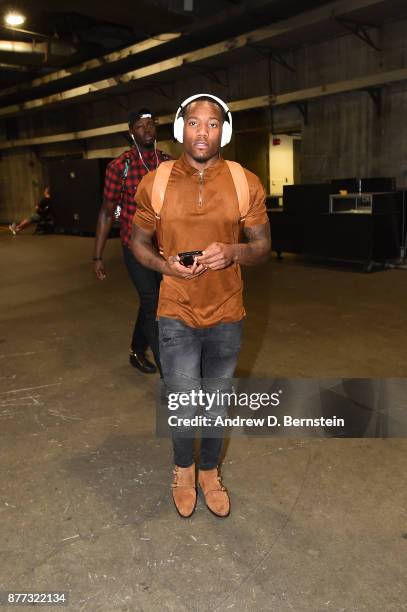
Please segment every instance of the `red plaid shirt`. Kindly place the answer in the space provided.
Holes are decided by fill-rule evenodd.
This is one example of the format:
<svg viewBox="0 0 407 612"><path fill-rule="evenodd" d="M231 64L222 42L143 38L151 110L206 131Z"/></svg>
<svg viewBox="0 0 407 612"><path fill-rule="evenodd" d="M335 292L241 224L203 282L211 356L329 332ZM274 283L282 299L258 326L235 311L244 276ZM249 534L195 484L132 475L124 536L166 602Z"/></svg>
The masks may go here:
<svg viewBox="0 0 407 612"><path fill-rule="evenodd" d="M147 171L139 156L137 149L134 147L130 150L126 151L108 164L106 171L104 189L104 199L116 205L121 205L121 211L120 220L121 228L120 234L122 243L129 247L131 238L133 219L136 208L134 198L139 183ZM143 151L142 153L144 162L150 170L154 170L157 164L155 151ZM169 156L160 150L157 150L158 163L169 160ZM123 177L125 166L126 158L130 159L127 176L124 182L123 196L121 196L123 184Z"/></svg>

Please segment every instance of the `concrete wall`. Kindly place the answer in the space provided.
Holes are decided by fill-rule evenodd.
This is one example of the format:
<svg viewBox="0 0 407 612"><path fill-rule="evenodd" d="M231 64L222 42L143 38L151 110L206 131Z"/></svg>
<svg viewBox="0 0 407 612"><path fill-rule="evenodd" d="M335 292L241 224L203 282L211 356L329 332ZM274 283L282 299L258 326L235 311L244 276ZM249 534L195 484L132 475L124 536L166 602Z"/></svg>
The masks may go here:
<svg viewBox="0 0 407 612"><path fill-rule="evenodd" d="M367 92L360 92L319 99L308 103L309 124L302 128L301 170L303 182L318 182L348 176L395 176L399 186L407 185L407 168L404 160L407 142L407 124L405 120L407 108L407 81L386 86L382 90L382 111L380 116ZM407 20L403 19L383 25L380 31L370 30L372 37L382 50L378 52L354 36L349 35L299 49L295 54L296 76L288 75L281 82L279 92L302 88L359 77L407 66ZM282 68L275 68L276 76L281 74Z"/></svg>
<svg viewBox="0 0 407 612"><path fill-rule="evenodd" d="M367 93L347 94L312 103L309 110L310 114L309 125L303 128L301 170L304 182L317 182L332 178L339 178L347 176L396 176L398 186L407 186L407 167L405 161L405 152L407 148L407 125L404 119L407 109L407 83L386 87L383 92L383 110L381 115L378 114Z"/></svg>
<svg viewBox="0 0 407 612"><path fill-rule="evenodd" d="M276 94L405 67L407 63L407 18L384 24L380 31L371 31L372 36L383 50L378 52L356 37L350 34L299 48L286 54L287 60L297 68L294 73L273 62L269 71L269 61L254 51L250 60L241 61L239 54L228 70L229 85L225 87L200 75L173 81L167 92L172 99L151 90L133 91L120 95L113 94L101 100L92 100L25 115L18 119L18 136L22 138L91 128L126 121L128 111L146 105L154 109L157 114L167 114L175 111L179 102L193 92L208 91L227 100L234 100L269 93L269 83ZM399 185L407 185L407 166L404 161L404 152L407 146L407 81L384 87L382 114L378 115L372 101L366 91L334 96L311 101L308 105L309 119L308 125L304 125L303 117L295 106L279 107L270 112L266 109L235 115L234 120L236 131L262 129L274 134L302 133L301 160L300 169L303 182L320 182L336 177L385 175L396 176ZM85 157L103 156L127 148L125 133L82 141L37 147L34 153L30 151L3 152L0 164L0 221L8 220L28 210L38 195L37 183L41 181L41 173L37 167L28 166L33 157L40 161L51 156L79 154ZM159 140L167 142L166 150L172 150L170 125L159 129ZM14 174L17 185L9 186L11 167L20 168L20 162L25 169ZM21 196L20 176L25 174L24 185L25 197ZM236 150L233 144L225 153L233 158ZM4 122L0 122L0 135L6 133ZM163 80L168 82L168 77L163 73ZM269 154L266 146L264 155Z"/></svg>
<svg viewBox="0 0 407 612"><path fill-rule="evenodd" d="M12 152L6 151L1 153L0 160L0 222L4 223L12 221L20 221L28 215L33 213L35 205L42 196L43 188L43 168L39 158L34 152L22 149Z"/></svg>

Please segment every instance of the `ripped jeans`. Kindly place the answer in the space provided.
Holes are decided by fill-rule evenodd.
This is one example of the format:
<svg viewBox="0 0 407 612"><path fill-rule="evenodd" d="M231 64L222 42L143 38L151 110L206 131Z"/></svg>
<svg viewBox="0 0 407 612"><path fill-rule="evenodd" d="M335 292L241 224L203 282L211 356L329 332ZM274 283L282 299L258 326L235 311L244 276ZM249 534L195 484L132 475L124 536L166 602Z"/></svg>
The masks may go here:
<svg viewBox="0 0 407 612"><path fill-rule="evenodd" d="M160 354L166 393L189 393L194 390L198 391L201 389L206 392L229 391L240 350L243 322L222 323L208 328L194 328L186 325L181 320L164 317L159 318L159 332ZM188 467L194 463L194 448L196 427L172 427L172 435L175 464L181 467ZM201 447L199 469L206 470L212 469L219 464L223 443L222 428L216 428L218 437L213 437L213 430L209 427L201 427ZM210 421L218 416L226 416L227 409L214 403L210 409L203 412ZM183 417L192 419L197 413L198 407L190 403L181 407Z"/></svg>

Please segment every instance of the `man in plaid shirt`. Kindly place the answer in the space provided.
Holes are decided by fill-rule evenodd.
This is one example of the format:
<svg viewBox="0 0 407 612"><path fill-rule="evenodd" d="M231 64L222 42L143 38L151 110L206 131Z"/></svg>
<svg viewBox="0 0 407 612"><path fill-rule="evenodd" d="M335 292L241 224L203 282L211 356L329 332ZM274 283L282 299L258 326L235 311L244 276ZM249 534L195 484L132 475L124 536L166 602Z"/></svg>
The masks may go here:
<svg viewBox="0 0 407 612"><path fill-rule="evenodd" d="M170 159L168 155L156 148L156 130L152 114L147 108L129 114L129 130L134 146L109 163L106 170L103 202L98 217L93 261L96 277L100 280L106 279L106 270L103 259L103 253L107 238L112 226L115 211L118 205L121 209L120 220L120 231L124 260L131 279L139 294L140 306L133 333L130 351L130 363L144 373L155 373L157 368L145 356L146 347L151 347L157 365L160 370L158 335L156 316L161 275L154 271L145 267L134 258L130 246L133 219L136 208L134 199L138 185L145 174L154 169L163 161Z"/></svg>

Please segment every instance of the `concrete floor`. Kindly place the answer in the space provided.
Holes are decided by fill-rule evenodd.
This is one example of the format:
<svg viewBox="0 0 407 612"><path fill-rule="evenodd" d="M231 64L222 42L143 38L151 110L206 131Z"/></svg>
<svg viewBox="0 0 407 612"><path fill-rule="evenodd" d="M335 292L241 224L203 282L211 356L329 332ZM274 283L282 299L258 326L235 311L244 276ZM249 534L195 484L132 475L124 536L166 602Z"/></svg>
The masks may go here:
<svg viewBox="0 0 407 612"><path fill-rule="evenodd" d="M128 611L285 611L385 612L407 610L407 533L406 440L231 438L223 470L224 480L231 491L232 515L224 521L211 516L200 499L195 515L188 522L178 518L170 499L171 454L169 441L154 437L154 406L157 376L143 376L128 365L126 351L137 302L121 261L118 240L109 242L107 253L109 279L101 284L90 273L91 238L21 235L14 239L5 232L0 234L1 269L0 398L1 473L0 524L0 590L66 590L70 595L69 610L97 612ZM335 376L406 377L407 274L404 270L362 274L354 270L310 265L290 257L247 273L247 318L239 375L323 377Z"/></svg>

